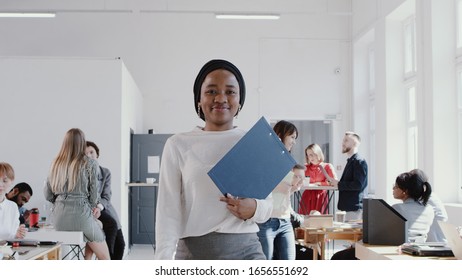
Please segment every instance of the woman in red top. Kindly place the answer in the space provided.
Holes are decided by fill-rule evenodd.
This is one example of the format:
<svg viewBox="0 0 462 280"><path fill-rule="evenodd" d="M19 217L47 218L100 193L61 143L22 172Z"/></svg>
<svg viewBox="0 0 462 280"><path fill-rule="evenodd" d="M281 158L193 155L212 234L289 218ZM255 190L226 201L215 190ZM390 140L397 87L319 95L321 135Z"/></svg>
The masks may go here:
<svg viewBox="0 0 462 280"><path fill-rule="evenodd" d="M331 163L324 163L324 155L319 145L317 144L311 144L305 149L306 163L307 161L306 167L305 176L310 178L310 183L319 186L330 186L330 180L338 178ZM327 198L327 190L304 190L299 207L299 213L307 215L313 210L319 211L322 215L328 212Z"/></svg>

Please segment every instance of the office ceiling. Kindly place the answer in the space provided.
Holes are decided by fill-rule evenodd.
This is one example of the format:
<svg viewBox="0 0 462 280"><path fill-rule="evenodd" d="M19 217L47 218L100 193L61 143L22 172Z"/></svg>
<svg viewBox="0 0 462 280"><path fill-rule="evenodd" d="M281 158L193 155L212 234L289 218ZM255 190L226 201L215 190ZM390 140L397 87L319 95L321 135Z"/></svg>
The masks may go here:
<svg viewBox="0 0 462 280"><path fill-rule="evenodd" d="M352 4L357 0L39 0L0 0L0 12L57 12L56 19L0 19L0 56L5 57L121 58L144 97L145 126L163 132L170 131L163 127L164 120L150 115L161 114L170 104L176 108L166 112L191 110L189 103L180 95L171 92L190 92L191 86L190 77L196 76L197 67L212 57L225 58L236 61L247 74L249 87L256 91L259 85L259 61L265 57L260 46L270 44L278 47L274 51L291 46L298 48L298 44L293 45L291 41L278 45L288 38L328 42L332 40L342 42L349 40L352 15ZM216 13L228 13L255 14L264 13L281 15L280 21L217 21L212 15ZM190 128L191 123L171 124L180 131ZM173 88L171 81L179 80ZM255 96L254 104L259 104Z"/></svg>
<svg viewBox="0 0 462 280"><path fill-rule="evenodd" d="M125 0L44 0L40 1L32 0L2 0L0 4L0 11L31 12L44 11L60 13L268 13L291 14L327 14L337 16L351 16L351 4L352 0L231 0Z"/></svg>

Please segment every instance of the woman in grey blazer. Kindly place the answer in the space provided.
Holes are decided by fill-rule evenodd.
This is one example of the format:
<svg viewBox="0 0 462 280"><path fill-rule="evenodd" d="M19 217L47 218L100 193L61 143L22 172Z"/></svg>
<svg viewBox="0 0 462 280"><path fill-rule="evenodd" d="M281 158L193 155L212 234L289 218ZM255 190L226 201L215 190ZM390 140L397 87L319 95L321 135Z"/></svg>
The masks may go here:
<svg viewBox="0 0 462 280"><path fill-rule="evenodd" d="M97 178L98 180L98 193L99 195L97 207L100 210L101 214L98 219L102 222L104 231L106 236L106 242L109 249L111 260L122 260L124 253L125 243L118 215L111 202L112 193L111 186L111 173L109 169L99 166ZM99 157L99 148L94 142L88 141L86 143L86 155L96 161Z"/></svg>

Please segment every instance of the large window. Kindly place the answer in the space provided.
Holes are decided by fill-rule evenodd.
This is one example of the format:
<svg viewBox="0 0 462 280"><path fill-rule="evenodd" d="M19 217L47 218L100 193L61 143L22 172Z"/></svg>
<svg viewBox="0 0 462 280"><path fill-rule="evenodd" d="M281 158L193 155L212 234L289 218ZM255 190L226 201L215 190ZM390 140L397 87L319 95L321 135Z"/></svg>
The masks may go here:
<svg viewBox="0 0 462 280"><path fill-rule="evenodd" d="M457 29L457 36L456 41L457 43L458 55L461 55L462 53L461 48L462 50L462 0L457 0L456 3L456 11Z"/></svg>
<svg viewBox="0 0 462 280"><path fill-rule="evenodd" d="M458 123L459 127L458 128L459 133L458 137L459 141L459 166L462 166L462 66L460 62L457 67L457 82L458 104ZM459 172L459 186L462 185L462 172ZM459 200L462 200L462 191L460 188L459 191Z"/></svg>
<svg viewBox="0 0 462 280"><path fill-rule="evenodd" d="M415 76L417 68L416 63L416 40L415 19L414 15L406 19L403 23L403 31L404 39L403 37L404 45L404 74L405 78L409 78Z"/></svg>
<svg viewBox="0 0 462 280"><path fill-rule="evenodd" d="M415 15L412 15L403 21L403 37L404 51L403 53L404 59L403 63L404 67L404 76L403 78L405 86L405 97L407 108L406 120L407 138L407 168L410 170L418 167L418 126L417 103L416 83L417 79L416 71L417 73L416 56L416 38Z"/></svg>
<svg viewBox="0 0 462 280"><path fill-rule="evenodd" d="M418 128L417 124L416 101L416 93L415 86L413 85L407 88L407 128L408 134L407 141L408 139L407 148L408 152L407 161L407 165L408 170L410 170L418 167Z"/></svg>
<svg viewBox="0 0 462 280"><path fill-rule="evenodd" d="M370 162L376 162L376 120L375 97L375 52L372 46L369 46L368 51L368 74L369 78L368 80L369 98L370 98L369 102L370 106L369 111L369 127L370 149L369 153L370 155ZM369 168L368 173L369 180L368 189L369 194L374 195L375 193L376 179L376 173L374 168Z"/></svg>
<svg viewBox="0 0 462 280"><path fill-rule="evenodd" d="M462 166L462 0L456 0L456 19L457 27L456 25L457 35L456 41L457 43L457 54L456 61L457 85L458 115L459 147L459 166ZM462 172L459 172L459 186L462 186ZM462 189L459 187L459 201L462 201Z"/></svg>

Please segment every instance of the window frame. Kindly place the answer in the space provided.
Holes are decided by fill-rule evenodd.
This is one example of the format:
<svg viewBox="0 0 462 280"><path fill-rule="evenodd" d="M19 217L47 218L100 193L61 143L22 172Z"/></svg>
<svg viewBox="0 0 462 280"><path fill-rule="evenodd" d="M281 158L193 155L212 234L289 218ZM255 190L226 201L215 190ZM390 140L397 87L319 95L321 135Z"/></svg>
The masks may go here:
<svg viewBox="0 0 462 280"><path fill-rule="evenodd" d="M413 79L415 78L417 73L416 52L416 19L414 14L402 21L403 46L403 70L404 80ZM407 70L408 62L408 58L410 61L410 68ZM411 29L410 33L406 32ZM411 45L409 50L408 45ZM406 28L409 27L410 29Z"/></svg>

